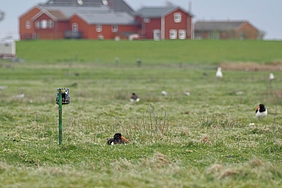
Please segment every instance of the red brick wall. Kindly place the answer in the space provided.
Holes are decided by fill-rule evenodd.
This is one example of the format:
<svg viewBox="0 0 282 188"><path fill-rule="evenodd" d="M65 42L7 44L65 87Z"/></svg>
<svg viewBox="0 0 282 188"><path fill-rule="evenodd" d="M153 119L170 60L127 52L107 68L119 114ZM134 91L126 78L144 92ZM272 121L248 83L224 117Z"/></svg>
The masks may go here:
<svg viewBox="0 0 282 188"><path fill-rule="evenodd" d="M34 24L33 24L31 19L38 13L40 12L40 9L36 7L33 8L19 18L19 29L20 39L22 40L27 39L31 39L33 34L34 34ZM26 27L26 21L30 20L31 27L28 30Z"/></svg>

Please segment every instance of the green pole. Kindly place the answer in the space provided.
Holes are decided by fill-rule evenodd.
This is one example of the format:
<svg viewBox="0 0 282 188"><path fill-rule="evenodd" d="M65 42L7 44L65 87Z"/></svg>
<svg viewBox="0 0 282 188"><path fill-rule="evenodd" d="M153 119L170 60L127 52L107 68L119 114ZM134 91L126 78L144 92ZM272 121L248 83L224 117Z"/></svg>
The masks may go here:
<svg viewBox="0 0 282 188"><path fill-rule="evenodd" d="M62 143L62 96L61 89L59 89L59 145L63 144Z"/></svg>

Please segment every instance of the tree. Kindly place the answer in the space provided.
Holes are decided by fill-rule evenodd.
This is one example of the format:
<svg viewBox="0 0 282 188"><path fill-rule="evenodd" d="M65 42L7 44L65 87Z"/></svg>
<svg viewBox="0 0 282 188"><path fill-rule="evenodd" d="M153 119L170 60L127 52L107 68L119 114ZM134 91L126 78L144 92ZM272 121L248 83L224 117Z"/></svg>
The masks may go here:
<svg viewBox="0 0 282 188"><path fill-rule="evenodd" d="M4 18L5 14L4 12L0 10L0 20L1 22Z"/></svg>
<svg viewBox="0 0 282 188"><path fill-rule="evenodd" d="M168 1L165 2L166 7L174 7L175 6L172 2Z"/></svg>
<svg viewBox="0 0 282 188"><path fill-rule="evenodd" d="M259 40L263 40L264 36L265 38L266 32L262 30L259 30L258 34L258 38Z"/></svg>

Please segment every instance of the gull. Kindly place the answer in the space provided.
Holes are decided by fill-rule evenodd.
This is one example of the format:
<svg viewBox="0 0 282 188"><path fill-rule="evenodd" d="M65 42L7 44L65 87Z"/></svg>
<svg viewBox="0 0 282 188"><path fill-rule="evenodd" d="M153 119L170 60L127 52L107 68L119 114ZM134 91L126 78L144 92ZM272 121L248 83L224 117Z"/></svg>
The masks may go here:
<svg viewBox="0 0 282 188"><path fill-rule="evenodd" d="M190 96L190 92L189 91L185 91L184 93L186 96Z"/></svg>
<svg viewBox="0 0 282 188"><path fill-rule="evenodd" d="M166 91L162 91L161 93L164 97L165 95L166 97L167 93Z"/></svg>
<svg viewBox="0 0 282 188"><path fill-rule="evenodd" d="M223 76L221 69L221 67L219 67L217 68L216 77L218 78L222 78Z"/></svg>
<svg viewBox="0 0 282 188"><path fill-rule="evenodd" d="M271 80L269 81L274 80L274 78L275 78L273 73L270 73L269 76L269 80Z"/></svg>
<svg viewBox="0 0 282 188"><path fill-rule="evenodd" d="M7 88L7 86L0 86L0 90L3 90Z"/></svg>
<svg viewBox="0 0 282 188"><path fill-rule="evenodd" d="M24 94L22 93L18 95L13 96L15 97L13 98L24 98Z"/></svg>

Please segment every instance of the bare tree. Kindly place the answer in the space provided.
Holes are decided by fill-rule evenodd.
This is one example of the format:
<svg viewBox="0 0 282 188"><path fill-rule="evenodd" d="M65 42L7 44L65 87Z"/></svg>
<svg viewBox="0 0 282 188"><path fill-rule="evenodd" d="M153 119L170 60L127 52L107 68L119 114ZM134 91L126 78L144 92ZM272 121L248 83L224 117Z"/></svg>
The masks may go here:
<svg viewBox="0 0 282 188"><path fill-rule="evenodd" d="M4 12L0 10L0 20L1 22L4 18L5 14Z"/></svg>
<svg viewBox="0 0 282 188"><path fill-rule="evenodd" d="M170 1L166 1L165 4L166 7L174 7L175 5Z"/></svg>
<svg viewBox="0 0 282 188"><path fill-rule="evenodd" d="M264 36L265 38L266 32L262 30L259 30L258 34L258 38L259 40L263 40Z"/></svg>

